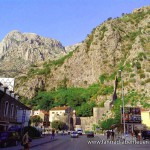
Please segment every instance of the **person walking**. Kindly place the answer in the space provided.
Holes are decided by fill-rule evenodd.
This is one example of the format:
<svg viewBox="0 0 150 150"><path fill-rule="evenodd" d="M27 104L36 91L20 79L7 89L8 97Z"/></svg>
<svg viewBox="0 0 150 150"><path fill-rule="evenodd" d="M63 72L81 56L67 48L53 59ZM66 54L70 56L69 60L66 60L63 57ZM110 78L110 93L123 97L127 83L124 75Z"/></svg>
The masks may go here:
<svg viewBox="0 0 150 150"><path fill-rule="evenodd" d="M108 129L107 134L107 139L111 138L110 137L110 131Z"/></svg>
<svg viewBox="0 0 150 150"><path fill-rule="evenodd" d="M55 129L52 129L52 132L51 139L54 139L55 135Z"/></svg>
<svg viewBox="0 0 150 150"><path fill-rule="evenodd" d="M113 130L112 129L111 136L112 141L114 141L114 138L115 134Z"/></svg>
<svg viewBox="0 0 150 150"><path fill-rule="evenodd" d="M22 141L24 148L23 150L29 150L29 139L28 130L24 135L22 139Z"/></svg>

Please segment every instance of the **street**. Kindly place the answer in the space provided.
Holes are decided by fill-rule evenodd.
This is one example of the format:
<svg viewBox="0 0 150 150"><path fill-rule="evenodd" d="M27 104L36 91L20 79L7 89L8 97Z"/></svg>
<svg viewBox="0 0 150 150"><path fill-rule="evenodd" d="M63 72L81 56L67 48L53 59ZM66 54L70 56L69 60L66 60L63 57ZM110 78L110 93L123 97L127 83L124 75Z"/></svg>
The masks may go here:
<svg viewBox="0 0 150 150"><path fill-rule="evenodd" d="M109 143L109 141L107 141L105 136L101 135L95 135L95 137L93 138L87 138L86 135L79 136L78 138L71 138L70 135L66 135L62 136L63 135L57 135L55 138L57 139L53 141L50 141L50 136L47 136L43 138L39 139L33 140L33 142L30 149L33 150L84 150L100 150L98 149L107 150L144 150L148 150L150 146L150 140L149 142L148 140L149 144L124 144L117 142L119 143ZM17 146L15 146L6 148L2 148L2 150L21 150L22 147L19 145ZM143 141L143 143L146 142L146 141ZM103 140L103 144L102 142Z"/></svg>
<svg viewBox="0 0 150 150"><path fill-rule="evenodd" d="M78 137L80 138L70 138L70 136L66 135L68 136L62 136L58 138L60 139L51 143L47 143L30 149L33 150L42 150L40 149L47 150L52 150L50 149L57 150L84 150L82 149L89 150L100 150L98 149L107 150L140 150L144 150L149 149L150 144L117 144L103 144L97 143L89 144L87 143L91 143L88 141L97 141L106 140L104 136L99 136L101 135L96 136L93 138L88 138L84 135Z"/></svg>

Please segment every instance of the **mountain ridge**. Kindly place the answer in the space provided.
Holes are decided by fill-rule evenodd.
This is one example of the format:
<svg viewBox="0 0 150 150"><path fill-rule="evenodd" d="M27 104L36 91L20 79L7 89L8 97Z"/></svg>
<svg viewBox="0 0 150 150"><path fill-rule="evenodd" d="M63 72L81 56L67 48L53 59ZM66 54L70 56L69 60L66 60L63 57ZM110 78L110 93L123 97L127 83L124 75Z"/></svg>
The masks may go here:
<svg viewBox="0 0 150 150"><path fill-rule="evenodd" d="M40 67L32 66L25 76L21 76L16 79L16 90L19 94L28 98L32 98L36 95L39 90L44 90L48 91L52 90L56 90L60 87L81 87L86 88L91 85L99 82L103 79L103 84L106 86L113 86L115 77L118 73L118 70L122 70L125 87L125 94L133 90L135 90L140 93L148 97L150 96L150 84L149 86L150 78L150 72L149 68L150 56L150 26L149 22L150 18L150 6L137 9L130 14L123 14L123 16L119 18L114 19L110 18L95 28L93 29L91 33L87 35L86 39L80 44L75 47L75 50L63 57L54 61L47 61L43 63ZM111 94L103 96L99 95L98 98L100 100L105 99L109 99L113 96ZM30 94L25 94L30 90Z"/></svg>

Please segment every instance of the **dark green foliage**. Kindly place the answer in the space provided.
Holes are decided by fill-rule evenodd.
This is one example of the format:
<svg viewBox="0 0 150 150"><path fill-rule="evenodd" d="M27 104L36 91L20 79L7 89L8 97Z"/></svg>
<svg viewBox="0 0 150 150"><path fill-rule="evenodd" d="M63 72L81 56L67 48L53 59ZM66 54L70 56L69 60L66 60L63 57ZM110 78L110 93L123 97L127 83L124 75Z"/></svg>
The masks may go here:
<svg viewBox="0 0 150 150"><path fill-rule="evenodd" d="M135 65L137 69L141 69L141 65L140 62L136 62Z"/></svg>
<svg viewBox="0 0 150 150"><path fill-rule="evenodd" d="M94 84L90 86L86 89L82 88L60 88L55 91L51 91L47 92L44 91L38 92L37 96L31 101L30 100L30 105L34 107L36 109L41 109L48 110L56 106L61 106L66 105L70 106L74 109L77 109L77 113L79 110L81 113L80 109L82 109L82 110L88 106L84 104L87 103L93 107L94 105L94 104L90 102L91 97L97 94L98 89L99 91L99 86L98 84ZM89 115L91 115L91 106L89 109ZM87 113L84 114L87 116ZM80 112L79 114L81 114ZM82 106L83 105L85 106Z"/></svg>
<svg viewBox="0 0 150 150"><path fill-rule="evenodd" d="M141 80L143 78L145 78L145 74L143 73L141 73L140 76Z"/></svg>
<svg viewBox="0 0 150 150"><path fill-rule="evenodd" d="M108 30L106 26L102 26L100 30L101 31L100 36L101 34L100 39L101 41L104 37L105 32Z"/></svg>
<svg viewBox="0 0 150 150"><path fill-rule="evenodd" d="M64 79L59 83L58 87L63 89L67 89L67 82L68 80L65 76Z"/></svg>
<svg viewBox="0 0 150 150"><path fill-rule="evenodd" d="M24 127L23 130L25 134L28 130L29 137L34 138L36 138L41 136L41 134L36 128L31 126L26 126L28 127Z"/></svg>
<svg viewBox="0 0 150 150"><path fill-rule="evenodd" d="M39 117L41 116L36 115L35 116L31 116L30 119L31 123L35 124L35 126L38 126L38 124L43 122L42 118Z"/></svg>
<svg viewBox="0 0 150 150"><path fill-rule="evenodd" d="M100 103L99 106L100 107L104 107L104 103L106 103L104 101Z"/></svg>
<svg viewBox="0 0 150 150"><path fill-rule="evenodd" d="M132 68L131 70L132 67L130 63L129 62L127 63L126 64L124 68L124 70L128 72L132 72Z"/></svg>
<svg viewBox="0 0 150 150"><path fill-rule="evenodd" d="M107 78L107 74L102 74L99 78L101 84L105 83L104 82Z"/></svg>
<svg viewBox="0 0 150 150"><path fill-rule="evenodd" d="M52 62L53 65L60 66L64 63L65 60L69 58L73 55L73 51L69 52L69 54L59 59Z"/></svg>
<svg viewBox="0 0 150 150"><path fill-rule="evenodd" d="M114 90L113 86L104 86L106 85L102 86L101 87L98 92L99 95L105 95L113 93L113 88Z"/></svg>
<svg viewBox="0 0 150 150"><path fill-rule="evenodd" d="M29 71L28 72L28 76L39 75L46 75L50 74L51 70L52 67L57 66L61 66L64 62L65 60L69 58L73 55L73 51L70 51L72 52L68 52L70 53L66 55L65 56L60 58L60 59L52 61L45 62L43 65L43 68L42 69L36 68L35 69L35 65L31 65L30 67L31 67Z"/></svg>
<svg viewBox="0 0 150 150"><path fill-rule="evenodd" d="M93 107L97 106L96 105L95 102L91 102L87 103L84 103L81 107L77 108L77 116L81 116L88 117L93 115Z"/></svg>
<svg viewBox="0 0 150 150"><path fill-rule="evenodd" d="M67 127L65 123L60 121L53 121L52 124L52 128L55 128L57 130L63 130L67 129Z"/></svg>
<svg viewBox="0 0 150 150"><path fill-rule="evenodd" d="M87 47L86 53L87 52L88 52L91 44L93 41L93 32L89 35L88 36L88 40L86 41Z"/></svg>
<svg viewBox="0 0 150 150"><path fill-rule="evenodd" d="M120 124L121 120L121 112L122 102L122 98L118 98L115 102L112 110L114 113L114 118L110 118L106 120L100 122L100 127L101 125L102 129L110 129L113 124ZM125 96L124 94L124 103L126 106L129 102L132 106L136 106L137 102L141 100L141 98L142 100L141 95L134 91L130 91L132 92L126 94ZM143 104L145 104L146 107L149 107L150 105L149 105L146 103L144 103L144 99L143 100Z"/></svg>
<svg viewBox="0 0 150 150"><path fill-rule="evenodd" d="M37 67L37 65L35 64L31 64L30 68L31 67Z"/></svg>
<svg viewBox="0 0 150 150"><path fill-rule="evenodd" d="M142 61L147 58L145 53L142 52L138 54L138 58L141 62Z"/></svg>
<svg viewBox="0 0 150 150"><path fill-rule="evenodd" d="M130 78L132 78L136 75L132 73L130 76Z"/></svg>
<svg viewBox="0 0 150 150"><path fill-rule="evenodd" d="M134 23L137 24L141 21L139 20L142 20L146 14L144 11L140 11L142 12L138 12L130 14L122 15L124 16L120 19L123 21L126 22L131 22L133 25ZM148 11L147 15L149 13Z"/></svg>
<svg viewBox="0 0 150 150"><path fill-rule="evenodd" d="M103 130L107 130L111 128L111 127L114 123L114 119L112 118L110 118L106 120L101 122L100 125Z"/></svg>

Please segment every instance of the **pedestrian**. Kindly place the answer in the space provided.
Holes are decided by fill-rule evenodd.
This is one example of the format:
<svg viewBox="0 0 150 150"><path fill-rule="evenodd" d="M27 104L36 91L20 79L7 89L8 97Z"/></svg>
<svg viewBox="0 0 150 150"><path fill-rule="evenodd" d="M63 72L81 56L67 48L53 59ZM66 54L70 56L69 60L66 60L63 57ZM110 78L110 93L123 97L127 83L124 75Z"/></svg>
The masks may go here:
<svg viewBox="0 0 150 150"><path fill-rule="evenodd" d="M111 136L112 141L114 141L114 138L115 134L113 130L112 129Z"/></svg>
<svg viewBox="0 0 150 150"><path fill-rule="evenodd" d="M135 131L134 132L136 139L138 138L138 133L139 132Z"/></svg>
<svg viewBox="0 0 150 150"><path fill-rule="evenodd" d="M138 134L138 141L142 140L141 139L141 130Z"/></svg>
<svg viewBox="0 0 150 150"><path fill-rule="evenodd" d="M25 133L22 139L22 144L24 148L23 150L29 150L29 138L28 131L26 132Z"/></svg>
<svg viewBox="0 0 150 150"><path fill-rule="evenodd" d="M108 129L107 134L107 139L111 138L110 137L110 131Z"/></svg>
<svg viewBox="0 0 150 150"><path fill-rule="evenodd" d="M51 139L54 139L55 135L55 129L52 129L52 132Z"/></svg>

